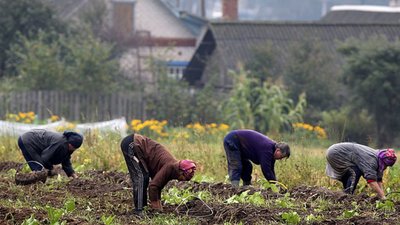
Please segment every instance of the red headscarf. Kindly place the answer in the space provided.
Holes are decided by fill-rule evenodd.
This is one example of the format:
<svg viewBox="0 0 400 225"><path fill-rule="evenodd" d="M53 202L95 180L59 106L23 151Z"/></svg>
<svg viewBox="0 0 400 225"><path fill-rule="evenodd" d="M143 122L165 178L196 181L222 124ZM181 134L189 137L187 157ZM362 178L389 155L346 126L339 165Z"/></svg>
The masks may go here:
<svg viewBox="0 0 400 225"><path fill-rule="evenodd" d="M196 169L196 165L193 161L185 159L186 160L181 160L179 163L179 168L182 172L183 171L184 176L189 180L193 177Z"/></svg>

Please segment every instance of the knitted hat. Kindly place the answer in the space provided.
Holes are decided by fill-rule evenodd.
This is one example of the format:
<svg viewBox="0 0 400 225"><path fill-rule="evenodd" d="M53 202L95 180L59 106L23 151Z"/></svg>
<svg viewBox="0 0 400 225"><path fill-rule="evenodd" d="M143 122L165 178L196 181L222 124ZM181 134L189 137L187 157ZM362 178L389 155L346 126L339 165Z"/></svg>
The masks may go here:
<svg viewBox="0 0 400 225"><path fill-rule="evenodd" d="M397 157L394 150L389 148L387 149L381 150L378 152L379 168L379 169L381 172L386 169L387 166L393 166L395 163L397 159Z"/></svg>
<svg viewBox="0 0 400 225"><path fill-rule="evenodd" d="M82 144L83 140L83 136L80 134L76 132L70 131L64 131L63 135L66 137L68 143L72 145L75 149L79 148Z"/></svg>

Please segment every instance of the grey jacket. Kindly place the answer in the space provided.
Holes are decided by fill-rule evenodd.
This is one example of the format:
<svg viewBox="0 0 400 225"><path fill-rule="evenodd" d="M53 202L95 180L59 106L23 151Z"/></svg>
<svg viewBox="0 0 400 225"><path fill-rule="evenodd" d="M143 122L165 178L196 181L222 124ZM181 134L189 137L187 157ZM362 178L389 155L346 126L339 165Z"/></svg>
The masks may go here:
<svg viewBox="0 0 400 225"><path fill-rule="evenodd" d="M377 156L378 150L373 149L369 147L361 144L346 142L335 144L329 147L326 154L327 163L326 170L326 174L330 177L336 179L340 179L346 172L349 167L356 166L361 170L365 179L370 180L376 180L374 181L382 180L383 172L379 172L378 160Z"/></svg>
<svg viewBox="0 0 400 225"><path fill-rule="evenodd" d="M70 159L72 154L68 150L68 146L66 138L64 137L62 133L54 132L49 131L41 129L34 129L21 135L21 139L26 149L34 160L42 164L47 169L51 170L53 167L53 165L62 164L62 167L68 176L71 176L74 172Z"/></svg>

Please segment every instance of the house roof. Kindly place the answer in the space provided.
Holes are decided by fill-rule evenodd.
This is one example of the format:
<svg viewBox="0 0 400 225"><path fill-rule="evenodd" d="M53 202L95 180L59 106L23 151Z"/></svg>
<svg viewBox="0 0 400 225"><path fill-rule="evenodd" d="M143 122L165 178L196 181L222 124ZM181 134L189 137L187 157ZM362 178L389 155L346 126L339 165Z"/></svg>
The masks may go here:
<svg viewBox="0 0 400 225"><path fill-rule="evenodd" d="M357 6L343 5L341 6L333 6L329 12L320 20L321 22L334 23L395 23L400 23L400 7L375 6Z"/></svg>
<svg viewBox="0 0 400 225"><path fill-rule="evenodd" d="M246 63L253 59L255 47L265 45L268 40L275 47L278 52L279 61L284 62L291 44L300 41L309 39L313 40L316 39L332 53L336 54L336 49L335 45L337 41L343 41L349 37L364 38L374 35L384 35L390 38L396 38L400 37L400 25L394 24L331 24L315 22L304 23L288 22L212 22L210 25L210 30L212 34L212 38L207 40L209 49L213 47L209 40L214 41L220 57L219 59L224 68L235 70L238 62ZM184 75L184 79L188 80L192 84L198 82L202 75L197 73L204 72L204 66L198 65L191 63ZM192 60L199 61L207 59L211 55L206 55L207 51L202 50L203 53L198 50L195 54Z"/></svg>
<svg viewBox="0 0 400 225"><path fill-rule="evenodd" d="M56 0L46 0L48 3L54 7L61 19L69 19L73 17L78 12L88 3L88 0L70 0L66 1Z"/></svg>
<svg viewBox="0 0 400 225"><path fill-rule="evenodd" d="M116 2L136 2L135 10L136 28L142 30L151 30L154 36L166 37L195 38L200 34L202 29L208 22L208 21L195 15L184 11L180 11L172 4L164 0L106 0L107 3ZM80 13L83 9L89 5L90 1L88 0L44 0L52 4L62 19L70 19ZM107 5L111 8L111 3Z"/></svg>

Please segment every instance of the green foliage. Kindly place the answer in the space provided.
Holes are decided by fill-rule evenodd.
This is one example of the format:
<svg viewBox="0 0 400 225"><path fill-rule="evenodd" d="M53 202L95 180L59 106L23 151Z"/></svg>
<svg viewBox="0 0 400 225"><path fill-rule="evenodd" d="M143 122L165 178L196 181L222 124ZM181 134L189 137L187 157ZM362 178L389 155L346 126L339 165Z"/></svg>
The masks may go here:
<svg viewBox="0 0 400 225"><path fill-rule="evenodd" d="M27 173L31 172L31 170L28 163L27 163L23 165L21 171L23 173Z"/></svg>
<svg viewBox="0 0 400 225"><path fill-rule="evenodd" d="M281 214L282 219L288 224L299 224L301 220L300 214L299 216L297 212L291 211L293 212L285 212Z"/></svg>
<svg viewBox="0 0 400 225"><path fill-rule="evenodd" d="M271 183L267 180L265 178L261 178L256 181L259 186L260 184L260 187L268 190L269 188L272 192L276 193L279 193L279 188L276 184L272 183Z"/></svg>
<svg viewBox="0 0 400 225"><path fill-rule="evenodd" d="M192 97L192 104L188 106L190 109L190 122L197 121L206 123L211 122L221 121L223 117L220 110L219 111L219 106L226 96L222 93L214 86L215 82L214 83L215 77L212 77L208 83L200 90L196 91Z"/></svg>
<svg viewBox="0 0 400 225"><path fill-rule="evenodd" d="M189 109L190 102L188 85L186 83L173 78L168 77L165 68L161 67L157 69L159 70L158 78L154 92L150 93L147 97L147 106L146 111L149 118L157 119L161 120L167 118L169 123L173 125L181 125L186 124L190 122L190 107Z"/></svg>
<svg viewBox="0 0 400 225"><path fill-rule="evenodd" d="M277 66L277 62L275 56L277 53L273 47L273 45L270 41L265 44L253 49L254 57L252 60L245 65L246 70L250 70L251 72L250 76L255 79L261 83L265 81L274 82L278 79L279 72Z"/></svg>
<svg viewBox="0 0 400 225"><path fill-rule="evenodd" d="M64 213L64 209L58 209L50 206L46 206L46 212L47 210L50 225L65 225L66 223L66 221L59 222Z"/></svg>
<svg viewBox="0 0 400 225"><path fill-rule="evenodd" d="M249 192L251 190L247 190L238 195L234 195L229 198L225 201L227 204L240 203L247 203L259 206L267 204L264 198L260 192L254 192L254 193L250 195Z"/></svg>
<svg viewBox="0 0 400 225"><path fill-rule="evenodd" d="M277 205L282 208L293 208L295 205L292 198L290 198L290 193L284 193L286 194L282 197L275 200Z"/></svg>
<svg viewBox="0 0 400 225"><path fill-rule="evenodd" d="M307 223L312 223L319 222L323 221L323 217L319 215L317 216L313 215L315 214L309 214L311 215L307 215L305 219Z"/></svg>
<svg viewBox="0 0 400 225"><path fill-rule="evenodd" d="M241 128L254 129L263 132L277 133L283 129L288 128L290 124L302 120L302 115L304 111L306 103L305 96L300 94L298 103L294 104L292 100L288 97L286 92L278 86L265 82L260 85L257 80L250 78L246 72L242 70L239 74L233 74L235 79L235 86L231 92L231 97L225 101L222 106L224 110L225 120L229 122L233 128Z"/></svg>
<svg viewBox="0 0 400 225"><path fill-rule="evenodd" d="M6 63L9 60L7 55L12 45L18 42L20 36L27 38L34 38L40 30L46 32L53 30L57 30L60 31L65 28L64 24L54 16L55 12L40 0L0 0L0 22L1 26L0 39L0 78L5 69ZM8 72L12 71L14 69L9 67Z"/></svg>
<svg viewBox="0 0 400 225"><path fill-rule="evenodd" d="M181 190L176 187L175 187L168 189L168 191L162 195L162 199L166 204L170 204L175 205L185 204L188 202L197 198L202 200L205 201L209 201L211 198L211 193L204 191L199 191L195 193L192 192L190 188L188 189Z"/></svg>
<svg viewBox="0 0 400 225"><path fill-rule="evenodd" d="M348 219L359 215L358 211L359 207L357 204L357 202L352 202L353 209L349 210L345 210L342 214L341 217L345 219Z"/></svg>
<svg viewBox="0 0 400 225"><path fill-rule="evenodd" d="M400 122L398 118L400 111L400 67L399 63L400 57L400 41L390 42L386 37L373 37L368 40L364 40L351 39L345 42L339 50L345 57L346 61L345 72L345 81L354 97L354 104L358 103L358 106L368 110L376 123L377 141L377 146L387 146L394 142L394 138L399 134Z"/></svg>
<svg viewBox="0 0 400 225"><path fill-rule="evenodd" d="M337 107L339 102L336 93L339 93L339 77L335 62L332 56L327 53L328 51L322 47L321 43L317 40L308 39L302 42L293 44L290 49L289 58L285 65L287 65L284 71L283 76L284 82L289 91L289 97L292 99L296 99L300 94L305 93L308 107L305 116L306 116L305 121L313 123L317 123L320 118L319 112L325 110Z"/></svg>
<svg viewBox="0 0 400 225"><path fill-rule="evenodd" d="M82 31L80 33L65 36L53 33L38 32L38 39L30 39L20 35L21 43L12 46L13 67L15 67L18 75L16 82L21 89L30 90L58 90L88 92L110 93L117 89L118 65L117 60L111 58L112 46L102 42L94 37L90 32Z"/></svg>
<svg viewBox="0 0 400 225"><path fill-rule="evenodd" d="M40 223L37 219L36 220L34 215L33 213L30 217L30 218L27 219L22 222L21 225L40 225Z"/></svg>
<svg viewBox="0 0 400 225"><path fill-rule="evenodd" d="M102 215L101 217L101 221L105 224L103 225L113 225L114 223L115 217L117 216L113 215L107 216L106 215Z"/></svg>
<svg viewBox="0 0 400 225"><path fill-rule="evenodd" d="M64 203L64 207L59 209L51 206L46 206L45 208L48 214L48 217L50 225L63 225L67 224L67 221L60 221L63 216L75 210L75 199L71 198L68 198Z"/></svg>
<svg viewBox="0 0 400 225"><path fill-rule="evenodd" d="M343 218L347 219L351 218L355 216L357 216L360 214L356 211L358 210L352 209L354 210L345 210L342 215Z"/></svg>
<svg viewBox="0 0 400 225"><path fill-rule="evenodd" d="M108 13L107 8L106 2L103 0L99 0L95 1L90 1L82 11L82 12L79 16L79 20L84 23L88 25L93 33L94 34L98 37L101 36L106 25L107 13Z"/></svg>
<svg viewBox="0 0 400 225"><path fill-rule="evenodd" d="M377 207L375 208L383 211L386 212L395 212L396 210L394 202L390 200L387 200L383 201L377 201L375 206Z"/></svg>
<svg viewBox="0 0 400 225"><path fill-rule="evenodd" d="M356 142L367 145L371 144L371 140L375 133L374 128L374 123L373 119L366 110L361 110L350 107L344 107L337 110L333 110L322 113L322 122L323 126L327 128L328 138L333 141L337 142L348 141Z"/></svg>
<svg viewBox="0 0 400 225"><path fill-rule="evenodd" d="M66 200L64 204L64 208L66 213L69 213L75 210L76 207L75 200L76 199L70 198Z"/></svg>

